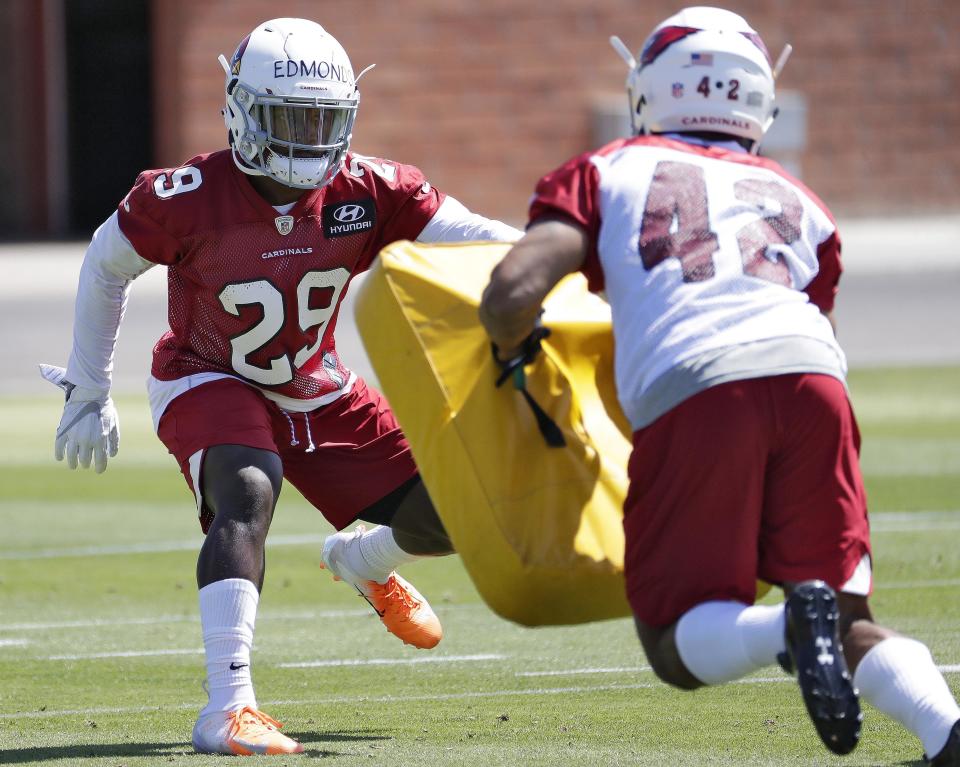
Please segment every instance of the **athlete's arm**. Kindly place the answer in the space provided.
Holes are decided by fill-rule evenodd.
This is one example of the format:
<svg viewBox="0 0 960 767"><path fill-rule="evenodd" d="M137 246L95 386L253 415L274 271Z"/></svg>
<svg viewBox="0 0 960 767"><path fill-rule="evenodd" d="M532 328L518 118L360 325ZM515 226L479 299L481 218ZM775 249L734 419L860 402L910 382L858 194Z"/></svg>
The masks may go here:
<svg viewBox="0 0 960 767"><path fill-rule="evenodd" d="M498 241L515 242L523 236L523 232L499 221L487 218L469 211L464 205L454 198L447 195L433 216L417 238L417 242L424 243L479 241Z"/></svg>
<svg viewBox="0 0 960 767"><path fill-rule="evenodd" d="M85 254L80 273L75 309L72 351L68 362L66 379L76 386L108 392L111 386L113 359L120 323L124 314L131 281L156 264L139 257L120 229L116 212L97 229Z"/></svg>
<svg viewBox="0 0 960 767"><path fill-rule="evenodd" d="M510 358L534 328L544 298L564 276L581 268L588 254L588 235L585 229L568 219L544 218L533 223L528 231L493 270L490 282L484 291L479 310L481 321L491 339L496 345L502 359Z"/></svg>
<svg viewBox="0 0 960 767"><path fill-rule="evenodd" d="M98 474L106 469L108 458L116 455L119 447L119 421L110 393L113 356L120 323L125 309L130 281L154 265L138 256L120 230L115 212L95 233L82 264L76 301L73 346L67 370L52 365L40 365L43 377L62 388L66 394L64 409L55 437L55 458L66 461L71 469L93 465Z"/></svg>

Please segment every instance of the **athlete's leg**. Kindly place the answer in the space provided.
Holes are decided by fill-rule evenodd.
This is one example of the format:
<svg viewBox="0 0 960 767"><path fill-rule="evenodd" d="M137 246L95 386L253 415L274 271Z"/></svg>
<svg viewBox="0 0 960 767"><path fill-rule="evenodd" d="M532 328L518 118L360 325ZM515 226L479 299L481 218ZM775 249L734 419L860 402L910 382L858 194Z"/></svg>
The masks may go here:
<svg viewBox="0 0 960 767"><path fill-rule="evenodd" d="M454 548L422 481L418 479L395 507L386 524L390 527L397 545L407 553L420 556L440 556L454 553ZM361 518L367 519L366 514L361 514Z"/></svg>
<svg viewBox="0 0 960 767"><path fill-rule="evenodd" d="M395 572L397 568L423 556L453 553L449 539L419 478L408 443L382 395L358 380L350 394L311 413L281 414L291 430L306 435L281 448L286 478L340 531L359 519L379 524L376 528L341 532L327 538L322 551L323 563L335 576L355 587L376 609L387 629L408 643L425 648L434 646L442 635L440 625L425 599L407 582ZM311 445L309 452L294 445Z"/></svg>
<svg viewBox="0 0 960 767"><path fill-rule="evenodd" d="M803 605L799 597L779 606L754 605L756 581L764 555L762 532L766 524L769 465L775 460L780 429L771 380L761 378L718 385L695 395L634 435L634 448L629 467L631 483L625 507L626 557L628 592L642 644L653 669L665 681L683 689L728 682L772 664L788 649L806 670L819 645L827 640L837 644L836 601L830 588L818 585L802 589ZM823 741L840 754L853 748L859 733L859 711L849 676L840 664L817 677L816 691L802 674L801 690ZM825 684L830 691L826 705L812 710L809 702ZM831 731L836 713L852 725L837 733Z"/></svg>
<svg viewBox="0 0 960 767"><path fill-rule="evenodd" d="M197 579L199 589L223 579L240 578L250 581L260 590L263 584L265 542L282 484L283 465L275 452L238 445L217 445L206 450L204 455L202 487L203 500L214 516L198 558Z"/></svg>
<svg viewBox="0 0 960 767"><path fill-rule="evenodd" d="M197 564L197 580L200 591L201 620L205 645L209 702L203 712L228 711L246 705L256 708L250 671L250 658L258 599L264 576L266 538L282 482L282 466L276 452L236 445L217 445L205 450L201 482L203 503L213 515Z"/></svg>
<svg viewBox="0 0 960 767"><path fill-rule="evenodd" d="M419 476L415 476L360 513L358 520L372 523L377 526L342 538L349 543L341 555L352 571L367 579L384 583L397 568L426 556L439 556L454 553L452 545Z"/></svg>
<svg viewBox="0 0 960 767"><path fill-rule="evenodd" d="M666 682L686 690L735 678L774 660L783 643L782 608L752 607L756 587L757 553L768 437L759 382L745 381L716 386L696 394L633 435L634 448L629 464L630 487L625 504L626 565L627 587L641 643L654 671ZM771 635L779 647L764 651Z"/></svg>
<svg viewBox="0 0 960 767"><path fill-rule="evenodd" d="M925 646L875 623L868 601L872 581L865 494L859 466L859 431L842 383L826 376L796 376L779 379L780 393L791 405L780 409L783 425L783 460L771 462L769 500L772 525L763 531L760 575L770 580L789 583L812 577L822 578L836 588L839 613L838 635L854 682L862 697L894 718L919 737L927 754L935 755L942 750L960 716L960 710Z"/></svg>
<svg viewBox="0 0 960 767"><path fill-rule="evenodd" d="M653 670L662 681L682 689L692 690L702 686L719 684L740 678L756 670L775 663L778 655L785 649L783 605L747 605L738 601L716 600L701 603L691 608L676 622L664 627L650 626L635 618L637 632Z"/></svg>
<svg viewBox="0 0 960 767"><path fill-rule="evenodd" d="M842 593L839 598L843 647L847 662L854 674L854 681L862 697L900 723L919 738L928 757L932 759L943 752L954 729L958 727L956 738L960 739L960 709L941 673L937 668L928 648L921 642L898 634L875 623L866 596ZM941 761L944 765L960 764L960 747L950 761Z"/></svg>
<svg viewBox="0 0 960 767"><path fill-rule="evenodd" d="M681 689L692 690L704 686L704 683L692 674L681 659L676 644L676 623L663 627L649 626L635 616L635 627L645 654L656 676L666 683Z"/></svg>
<svg viewBox="0 0 960 767"><path fill-rule="evenodd" d="M187 389L171 401L160 422L159 436L176 457L197 501L201 524L207 536L201 549L196 570L202 630L206 659L208 702L202 710L193 731L193 744L197 751L219 753L249 753L251 748L259 752L282 753L301 751L302 746L278 732L276 722L258 711L251 676L251 653L259 595L264 576L264 544L281 486L282 466L274 444L266 400L257 391L237 381L228 378Z"/></svg>

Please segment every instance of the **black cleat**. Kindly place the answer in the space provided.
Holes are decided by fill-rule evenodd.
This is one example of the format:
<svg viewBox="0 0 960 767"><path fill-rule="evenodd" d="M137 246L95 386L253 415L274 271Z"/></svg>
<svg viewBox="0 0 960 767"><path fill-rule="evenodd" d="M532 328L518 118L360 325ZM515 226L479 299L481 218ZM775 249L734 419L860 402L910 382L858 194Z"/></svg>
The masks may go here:
<svg viewBox="0 0 960 767"><path fill-rule="evenodd" d="M778 661L788 674L796 673L806 707L821 739L828 749L837 754L847 754L855 748L860 738L862 716L857 695L843 655L838 633L838 609L834 591L823 581L816 580L799 583L785 602L787 650L778 656Z"/></svg>
<svg viewBox="0 0 960 767"><path fill-rule="evenodd" d="M923 755L928 764L934 767L960 767L960 719L953 726L951 730L947 741L945 745L937 755L931 758Z"/></svg>

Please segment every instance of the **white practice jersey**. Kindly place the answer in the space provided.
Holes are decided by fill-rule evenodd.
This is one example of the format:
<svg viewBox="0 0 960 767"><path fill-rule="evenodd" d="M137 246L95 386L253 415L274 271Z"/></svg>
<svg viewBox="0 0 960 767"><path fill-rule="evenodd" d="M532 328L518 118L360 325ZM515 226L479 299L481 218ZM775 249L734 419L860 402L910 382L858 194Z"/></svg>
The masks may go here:
<svg viewBox="0 0 960 767"><path fill-rule="evenodd" d="M620 140L574 159L540 181L531 209L531 220L559 214L587 228L591 248L583 268L593 290L604 291L612 307L617 388L621 402L634 428L643 427L695 392L726 381L789 373L825 373L844 380L847 364L825 313L831 311L841 268L839 240L832 215L814 195L773 161L743 152L734 144L699 144L658 136Z"/></svg>

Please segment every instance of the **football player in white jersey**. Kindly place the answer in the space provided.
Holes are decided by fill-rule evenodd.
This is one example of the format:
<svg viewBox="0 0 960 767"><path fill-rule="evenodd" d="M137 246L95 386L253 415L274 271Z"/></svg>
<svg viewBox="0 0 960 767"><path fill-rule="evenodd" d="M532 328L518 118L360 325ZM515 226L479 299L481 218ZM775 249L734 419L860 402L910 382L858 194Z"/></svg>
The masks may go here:
<svg viewBox="0 0 960 767"><path fill-rule="evenodd" d="M797 675L808 711L825 746L840 754L853 750L861 733L860 695L916 733L933 765L960 765L960 709L924 645L874 623L868 599L872 584L866 501L858 463L859 435L845 386L846 363L829 320L841 269L839 239L833 217L813 193L755 150L775 116L774 70L761 39L743 18L726 10L693 6L666 20L648 37L637 62L617 39L612 40L630 66L627 84L634 136L581 155L541 179L533 199L527 233L494 270L479 313L505 365L536 354L540 303L564 275L581 269L593 290L605 292L612 308L617 394L634 430L625 513L627 589L640 640L658 677L682 689L724 683L776 662ZM757 577L784 586L786 602L773 606L754 605Z"/></svg>
<svg viewBox="0 0 960 767"><path fill-rule="evenodd" d="M415 167L353 153L348 149L359 100L358 79L342 46L313 21L283 18L262 23L241 42L229 63L222 55L229 149L197 156L178 168L143 172L118 208L96 232L84 259L77 298L73 348L66 371L45 365L44 375L67 390L67 400L56 438L56 458L102 471L118 446L117 416L110 395L113 351L131 280L159 263L168 268L170 330L158 342L148 385L155 426L195 495L204 539L197 570L209 700L192 731L197 751L234 754L299 752L303 746L278 731L279 724L258 709L250 672L254 625L264 574L264 545L283 479L293 483L339 531L361 518L379 527L329 536L322 549L322 564L371 603L387 629L414 647L431 648L441 639L442 627L426 600L395 569L422 556L449 554L453 548L419 477L407 443L385 400L339 361L332 332L350 278L369 267L382 247L398 239L436 242L519 239L520 231L477 215L433 187Z"/></svg>

